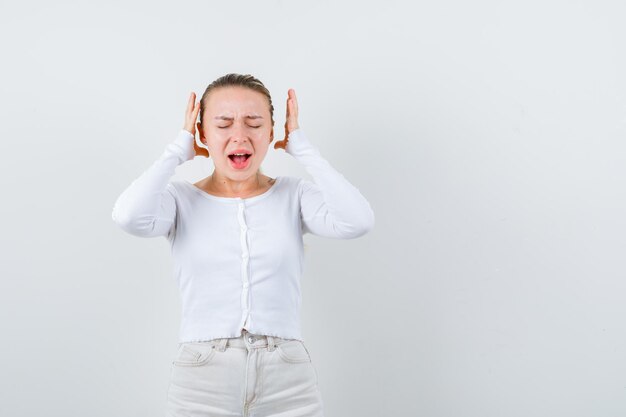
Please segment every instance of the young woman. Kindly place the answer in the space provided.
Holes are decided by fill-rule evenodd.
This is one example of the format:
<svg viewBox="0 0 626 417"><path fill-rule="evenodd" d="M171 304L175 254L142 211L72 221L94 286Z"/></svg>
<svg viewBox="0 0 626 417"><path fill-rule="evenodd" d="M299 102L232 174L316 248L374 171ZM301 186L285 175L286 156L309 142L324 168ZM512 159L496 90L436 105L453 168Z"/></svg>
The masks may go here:
<svg viewBox="0 0 626 417"><path fill-rule="evenodd" d="M190 95L183 128L156 161L124 190L114 204L112 218L125 232L142 237L164 236L169 241L174 262L174 275L181 292L182 316L178 351L173 361L166 408L169 416L186 417L249 416L324 416L317 373L303 339L300 326L301 286L304 256L302 236L307 233L330 238L351 239L366 234L374 226L374 213L363 195L325 160L298 125L298 106L294 89L288 91L285 138L275 143L274 150L283 149L303 165L314 181L288 176L269 177L261 173L260 167L274 137L273 106L269 92L259 80L250 75L228 74L209 84L198 104L194 92ZM211 175L193 184L183 180L170 180L177 166L197 156L213 157L214 169ZM200 141L206 148L195 143L196 123Z"/></svg>

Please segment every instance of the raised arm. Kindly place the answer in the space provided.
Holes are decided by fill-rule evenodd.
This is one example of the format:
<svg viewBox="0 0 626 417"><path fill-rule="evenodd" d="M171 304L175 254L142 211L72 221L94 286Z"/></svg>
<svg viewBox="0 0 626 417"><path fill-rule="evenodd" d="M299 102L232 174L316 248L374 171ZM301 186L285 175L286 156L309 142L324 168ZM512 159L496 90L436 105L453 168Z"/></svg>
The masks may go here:
<svg viewBox="0 0 626 417"><path fill-rule="evenodd" d="M300 184L300 195L301 216L303 224L303 233L310 233L324 237L342 239L350 239L362 236L373 228L375 221L374 213L369 203L358 190L341 174L333 168L327 160L322 157L319 151L307 138L298 123L298 105L295 90L289 88L286 108L285 139L274 144L275 149L282 148L300 162L311 175L314 181L302 180Z"/></svg>
<svg viewBox="0 0 626 417"><path fill-rule="evenodd" d="M301 210L304 232L330 238L345 239L357 238L367 233L373 228L375 221L374 213L369 203L355 186L350 183L344 176L333 168L327 160L322 157L319 151L308 139L300 127L290 133L288 142L285 150L301 163L313 178L314 182L307 180L301 180Z"/></svg>
<svg viewBox="0 0 626 417"><path fill-rule="evenodd" d="M128 233L141 237L148 237L165 236L169 238L174 230L176 214L176 206L172 186L169 182L177 166L194 158L196 152L208 156L207 152L202 152L195 142L195 123L199 109L199 103L195 104L195 93L191 93L186 112L184 128L180 130L175 140L167 145L161 156L123 191L114 204L112 212L112 220Z"/></svg>
<svg viewBox="0 0 626 417"><path fill-rule="evenodd" d="M195 155L193 146L194 136L182 128L174 141L167 145L161 156L145 171L126 188L117 199L112 210L112 219L125 231L136 236L144 237L169 236L174 224L176 213L176 207L172 187L169 181L174 173L177 166L190 159Z"/></svg>

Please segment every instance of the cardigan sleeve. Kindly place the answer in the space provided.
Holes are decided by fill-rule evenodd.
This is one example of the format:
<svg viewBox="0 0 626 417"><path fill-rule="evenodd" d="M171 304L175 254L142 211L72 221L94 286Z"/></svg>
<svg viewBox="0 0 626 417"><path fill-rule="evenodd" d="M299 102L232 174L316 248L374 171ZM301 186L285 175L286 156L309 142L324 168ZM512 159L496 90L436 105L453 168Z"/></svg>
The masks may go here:
<svg viewBox="0 0 626 417"><path fill-rule="evenodd" d="M195 137L185 129L181 129L174 141L168 144L159 158L124 190L114 203L112 214L113 221L125 231L133 235L141 237L149 237L164 236L170 239L175 230L176 206L173 187L170 180L177 166L195 157L194 145Z"/></svg>
<svg viewBox="0 0 626 417"><path fill-rule="evenodd" d="M300 127L289 134L287 145L285 150L304 166L313 178L313 182L305 179L301 180L300 204L303 227L303 233L311 233L319 236L338 239L350 239L359 237L367 233L373 228L375 221L374 213L369 203L355 186L350 183L343 175L334 169L326 159L322 157L318 149L307 138Z"/></svg>

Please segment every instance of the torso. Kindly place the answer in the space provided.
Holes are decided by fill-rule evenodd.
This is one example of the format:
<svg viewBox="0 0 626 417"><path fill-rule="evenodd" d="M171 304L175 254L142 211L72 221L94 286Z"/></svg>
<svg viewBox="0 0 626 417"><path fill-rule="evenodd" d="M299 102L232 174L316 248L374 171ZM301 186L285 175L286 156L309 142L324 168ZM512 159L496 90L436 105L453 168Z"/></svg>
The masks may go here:
<svg viewBox="0 0 626 417"><path fill-rule="evenodd" d="M208 177L197 182L193 184L208 194L213 195L219 197L233 197L248 198L256 196L262 194L271 188L275 182L276 179L261 174L261 187L246 195L229 195L221 194L217 191L208 186L208 182L207 180L211 177Z"/></svg>

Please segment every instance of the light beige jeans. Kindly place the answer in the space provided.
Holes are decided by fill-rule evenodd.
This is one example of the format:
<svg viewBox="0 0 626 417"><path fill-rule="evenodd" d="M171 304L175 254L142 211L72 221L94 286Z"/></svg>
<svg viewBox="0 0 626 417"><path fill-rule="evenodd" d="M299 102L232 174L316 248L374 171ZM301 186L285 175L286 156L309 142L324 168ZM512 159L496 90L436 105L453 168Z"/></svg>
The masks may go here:
<svg viewBox="0 0 626 417"><path fill-rule="evenodd" d="M166 417L273 417L323 417L323 405L318 385L317 373L308 351L303 342L299 340L252 334L244 329L241 338L214 339L210 341L181 343L171 367L171 374L166 403Z"/></svg>

